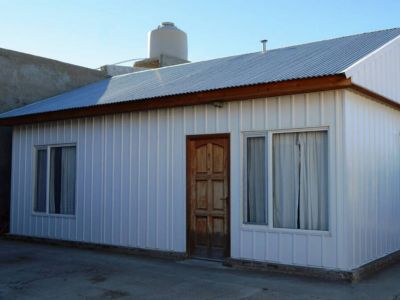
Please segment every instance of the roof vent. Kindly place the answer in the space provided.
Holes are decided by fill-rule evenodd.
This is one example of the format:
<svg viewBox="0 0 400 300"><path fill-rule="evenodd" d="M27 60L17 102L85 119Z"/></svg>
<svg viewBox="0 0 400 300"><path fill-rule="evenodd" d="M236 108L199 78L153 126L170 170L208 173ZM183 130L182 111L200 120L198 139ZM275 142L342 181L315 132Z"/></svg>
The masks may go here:
<svg viewBox="0 0 400 300"><path fill-rule="evenodd" d="M260 41L262 44L262 51L264 54L267 50L266 49L266 45L268 41L267 39L264 39Z"/></svg>

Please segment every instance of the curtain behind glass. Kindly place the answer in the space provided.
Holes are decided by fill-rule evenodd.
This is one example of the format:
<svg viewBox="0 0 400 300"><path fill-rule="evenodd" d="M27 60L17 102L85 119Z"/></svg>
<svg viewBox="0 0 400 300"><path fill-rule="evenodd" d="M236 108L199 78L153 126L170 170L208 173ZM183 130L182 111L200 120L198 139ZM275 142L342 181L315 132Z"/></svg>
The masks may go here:
<svg viewBox="0 0 400 300"><path fill-rule="evenodd" d="M36 188L34 208L34 212L46 212L46 197L47 189L46 185L47 177L46 179L47 167L47 150L37 150L36 177Z"/></svg>
<svg viewBox="0 0 400 300"><path fill-rule="evenodd" d="M258 224L266 224L266 199L265 195L266 193L265 188L266 184L265 177L265 137L249 137L247 140L247 222Z"/></svg>
<svg viewBox="0 0 400 300"><path fill-rule="evenodd" d="M50 213L61 214L75 214L75 187L76 165L76 147L55 147L51 149L50 158L50 176L49 199L49 203Z"/></svg>
<svg viewBox="0 0 400 300"><path fill-rule="evenodd" d="M328 169L327 164L328 160L327 155L328 151L327 144L327 136L326 132L308 132L306 133L299 133L298 140L300 148L300 162L301 167L300 174L300 188L299 201L300 205L299 212L299 228L303 229L318 230L328 230L328 191L327 174Z"/></svg>
<svg viewBox="0 0 400 300"><path fill-rule="evenodd" d="M56 163L56 158L55 160L56 154L56 149L58 148L51 148L50 151L50 169L49 190L49 209L50 213L55 214L53 213L58 213L55 208L56 205L55 202L58 201L58 196L54 189L55 183L58 179L58 176L56 179L56 168L57 170Z"/></svg>
<svg viewBox="0 0 400 300"><path fill-rule="evenodd" d="M56 190L56 189L55 185L59 185L59 173L58 171L60 167L59 164L60 164L60 160L56 161L56 152L60 152L60 148L51 148L50 153L50 165L49 186L49 212L52 213L59 213L59 210L56 210L56 202L59 203L59 194Z"/></svg>
<svg viewBox="0 0 400 300"><path fill-rule="evenodd" d="M298 214L297 215L299 187L299 147L297 143L297 133L284 133L282 134L274 134L273 138L273 201L274 227L283 228L297 228Z"/></svg>
<svg viewBox="0 0 400 300"><path fill-rule="evenodd" d="M75 214L75 186L76 180L75 182L76 174L76 147L64 147L62 150L62 158L61 181L61 214Z"/></svg>
<svg viewBox="0 0 400 300"><path fill-rule="evenodd" d="M327 133L321 131L317 132L286 133L273 135L273 182L274 227L283 228L291 228L315 230L328 230L328 205L327 170L328 153L327 144Z"/></svg>

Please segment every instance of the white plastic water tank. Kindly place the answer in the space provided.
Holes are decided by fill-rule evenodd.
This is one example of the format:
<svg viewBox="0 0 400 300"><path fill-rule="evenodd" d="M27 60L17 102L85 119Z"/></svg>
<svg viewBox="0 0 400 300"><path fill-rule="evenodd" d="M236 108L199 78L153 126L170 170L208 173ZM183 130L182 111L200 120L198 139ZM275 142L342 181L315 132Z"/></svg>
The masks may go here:
<svg viewBox="0 0 400 300"><path fill-rule="evenodd" d="M188 59L188 53L187 36L185 32L179 29L171 22L164 22L155 29L148 33L148 44L149 58L159 59L161 55L166 55L179 58L179 59L186 60Z"/></svg>

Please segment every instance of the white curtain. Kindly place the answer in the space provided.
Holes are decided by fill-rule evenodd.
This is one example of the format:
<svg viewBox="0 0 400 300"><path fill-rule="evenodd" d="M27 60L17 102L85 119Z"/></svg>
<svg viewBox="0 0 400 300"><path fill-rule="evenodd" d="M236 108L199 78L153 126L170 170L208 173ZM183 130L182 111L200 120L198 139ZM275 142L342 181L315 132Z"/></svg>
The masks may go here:
<svg viewBox="0 0 400 300"><path fill-rule="evenodd" d="M47 180L46 176L47 170L47 150L42 150L42 149L37 151L37 155L36 178L36 189L35 204L34 211L39 212L46 212L46 206Z"/></svg>
<svg viewBox="0 0 400 300"><path fill-rule="evenodd" d="M265 137L249 137L247 140L247 222L258 224L266 224L266 217L265 176Z"/></svg>
<svg viewBox="0 0 400 300"><path fill-rule="evenodd" d="M59 147L51 149L50 158L50 175L49 198L49 208L51 213L62 214L75 214L75 193L76 159L76 147Z"/></svg>
<svg viewBox="0 0 400 300"><path fill-rule="evenodd" d="M59 201L55 189L56 180L59 180L57 175L56 177L56 173L57 164L56 159L56 148L51 148L50 153L50 166L49 187L49 212L52 213L59 213L57 212L56 211L56 201Z"/></svg>
<svg viewBox="0 0 400 300"><path fill-rule="evenodd" d="M320 230L328 230L328 204L327 163L328 161L327 156L328 152L327 143L327 136L326 132L310 132L299 134L298 141L300 148L300 186L299 201L300 205L299 214L300 219L299 226L301 229Z"/></svg>
<svg viewBox="0 0 400 300"><path fill-rule="evenodd" d="M327 139L327 133L322 131L316 132L286 133L273 135L273 181L274 227L283 228L292 228L314 230L328 230L328 198L327 169L328 156Z"/></svg>
<svg viewBox="0 0 400 300"><path fill-rule="evenodd" d="M273 185L274 223L274 227L283 228L297 228L297 221L298 217L297 213L298 203L298 188L299 174L298 170L299 162L299 150L296 142L297 138L296 134L288 134L273 134Z"/></svg>
<svg viewBox="0 0 400 300"><path fill-rule="evenodd" d="M75 214L75 189L76 167L76 147L65 147L62 149L61 170L61 181L60 214Z"/></svg>

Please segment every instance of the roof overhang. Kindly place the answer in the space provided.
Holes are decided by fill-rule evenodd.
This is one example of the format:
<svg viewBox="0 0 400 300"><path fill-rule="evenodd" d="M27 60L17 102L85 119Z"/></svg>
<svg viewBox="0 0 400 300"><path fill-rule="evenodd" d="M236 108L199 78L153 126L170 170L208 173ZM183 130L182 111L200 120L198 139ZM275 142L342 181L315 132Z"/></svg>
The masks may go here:
<svg viewBox="0 0 400 300"><path fill-rule="evenodd" d="M76 118L88 117L127 112L150 110L164 108L178 107L219 102L224 102L269 97L306 93L348 88L353 87L350 78L346 78L345 74L328 76L269 83L246 86L226 88L215 90L168 96L131 101L122 102L70 109L12 117L0 119L0 125L9 126L32 123L61 120Z"/></svg>
<svg viewBox="0 0 400 300"><path fill-rule="evenodd" d="M362 94L370 97L374 100L380 103L388 106L394 109L399 110L400 110L400 103L381 95L362 86L354 83L351 83L351 84L350 88Z"/></svg>

